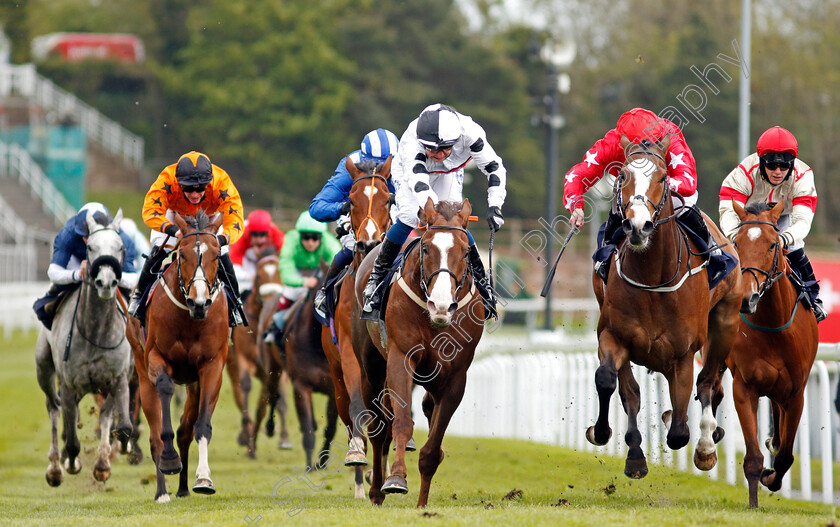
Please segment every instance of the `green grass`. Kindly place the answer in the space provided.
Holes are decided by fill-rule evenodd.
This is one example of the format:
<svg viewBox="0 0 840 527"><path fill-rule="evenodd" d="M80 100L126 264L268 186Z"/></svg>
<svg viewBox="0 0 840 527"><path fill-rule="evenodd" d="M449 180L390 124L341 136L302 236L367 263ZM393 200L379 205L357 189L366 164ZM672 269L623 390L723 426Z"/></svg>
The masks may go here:
<svg viewBox="0 0 840 527"><path fill-rule="evenodd" d="M352 499L352 471L343 468L333 477L311 474L312 489L295 477L303 462L295 417L290 418L295 450L278 451L275 439L260 437L257 461L249 460L235 441L239 422L227 380L213 419L214 438L210 444L210 463L218 494L174 499L178 477L167 477L173 502L163 505L154 503L154 469L148 457L140 466L129 466L124 458L113 461L111 479L103 484L94 481L91 472L95 447L93 405L89 396L81 402L83 469L77 476L66 475L61 488L49 488L44 480L49 442L49 428L43 397L36 383L33 355L34 334L15 334L3 342L3 366L0 370L0 400L3 404L0 432L0 525L222 525L245 526L244 518L261 516L260 527L284 524L305 525L628 525L829 525L838 521L835 507L786 499L761 491L759 511L748 510L746 490L655 465L645 480L630 480L622 475L623 460L519 441L446 437L444 444L446 457L433 482L429 508L422 512L414 508L419 487L416 453L408 453L410 494L388 497L382 508L373 508L368 501ZM191 448L189 483L193 483L197 449ZM276 491L277 498L293 494L286 503L272 499L272 488L286 480ZM523 491L520 498L510 500L502 498L514 488ZM144 429L140 444L148 455L148 431ZM415 436L421 446L425 438L419 431Z"/></svg>

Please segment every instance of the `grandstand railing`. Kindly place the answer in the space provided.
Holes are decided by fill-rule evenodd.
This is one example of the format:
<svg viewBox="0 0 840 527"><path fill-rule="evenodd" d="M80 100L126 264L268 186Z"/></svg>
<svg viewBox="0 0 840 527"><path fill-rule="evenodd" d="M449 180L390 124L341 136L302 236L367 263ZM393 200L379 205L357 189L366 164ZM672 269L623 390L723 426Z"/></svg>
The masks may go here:
<svg viewBox="0 0 840 527"><path fill-rule="evenodd" d="M130 165L139 169L143 167L144 153L144 139L128 131L114 121L104 116L98 111L73 95L57 86L50 80L38 74L33 64L16 65L8 64L0 64L0 96L19 95L28 97L36 104L48 110L53 111L62 116L71 116L77 120L88 138L100 145L107 151L122 158Z"/></svg>

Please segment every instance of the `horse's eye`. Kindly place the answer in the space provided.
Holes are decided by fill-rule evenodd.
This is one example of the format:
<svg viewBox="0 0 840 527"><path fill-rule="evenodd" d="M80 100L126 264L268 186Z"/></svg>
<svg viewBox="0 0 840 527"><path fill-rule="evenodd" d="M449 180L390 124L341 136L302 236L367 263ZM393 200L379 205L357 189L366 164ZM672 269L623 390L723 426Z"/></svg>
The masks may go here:
<svg viewBox="0 0 840 527"><path fill-rule="evenodd" d="M769 248L769 251L775 251L777 246L777 243L775 242L771 244Z"/></svg>

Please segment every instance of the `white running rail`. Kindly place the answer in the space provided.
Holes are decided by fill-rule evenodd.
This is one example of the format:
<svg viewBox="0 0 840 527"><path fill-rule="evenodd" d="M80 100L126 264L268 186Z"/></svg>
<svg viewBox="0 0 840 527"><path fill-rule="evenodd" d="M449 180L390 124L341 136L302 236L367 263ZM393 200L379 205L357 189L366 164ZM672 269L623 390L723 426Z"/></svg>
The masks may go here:
<svg viewBox="0 0 840 527"><path fill-rule="evenodd" d="M33 64L14 65L10 64L0 64L0 96L19 95L28 97L39 106L62 115L71 115L79 122L87 137L98 144L102 145L105 150L124 159L127 163L136 168L142 168L144 157L144 139L126 130L116 122L104 116L99 112L70 93L57 86L50 80L38 74Z"/></svg>

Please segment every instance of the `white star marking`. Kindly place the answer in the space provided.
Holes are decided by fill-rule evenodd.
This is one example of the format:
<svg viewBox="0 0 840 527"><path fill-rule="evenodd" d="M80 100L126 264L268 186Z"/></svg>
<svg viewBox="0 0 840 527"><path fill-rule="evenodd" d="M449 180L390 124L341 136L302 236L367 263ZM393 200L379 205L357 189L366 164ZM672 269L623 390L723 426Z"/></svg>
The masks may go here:
<svg viewBox="0 0 840 527"><path fill-rule="evenodd" d="M683 160L682 158L684 154L684 153L677 154L671 153L671 159L670 166L672 169L677 167L681 165L685 165L686 164Z"/></svg>
<svg viewBox="0 0 840 527"><path fill-rule="evenodd" d="M585 161L583 162L586 162L588 167L591 167L592 164L600 166L596 159L597 155L597 151L593 152L595 153L590 152L586 152L585 155ZM673 154L672 157L673 159Z"/></svg>
<svg viewBox="0 0 840 527"><path fill-rule="evenodd" d="M576 177L578 177L578 174L576 174L572 171L573 172L569 172L565 177L565 181L568 183L573 182Z"/></svg>

